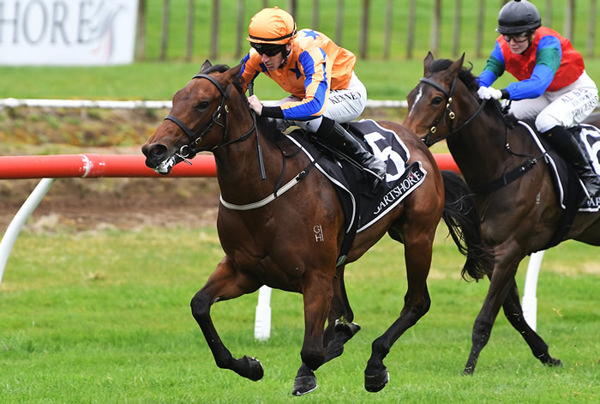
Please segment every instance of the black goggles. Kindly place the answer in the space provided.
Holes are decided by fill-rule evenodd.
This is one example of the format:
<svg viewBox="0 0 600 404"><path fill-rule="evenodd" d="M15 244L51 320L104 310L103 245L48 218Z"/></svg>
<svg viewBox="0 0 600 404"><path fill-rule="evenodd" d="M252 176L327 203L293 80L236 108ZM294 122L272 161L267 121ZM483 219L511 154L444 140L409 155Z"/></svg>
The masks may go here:
<svg viewBox="0 0 600 404"><path fill-rule="evenodd" d="M273 57L279 53L285 51L285 45L275 44L253 43L250 45L261 55L265 55L269 57Z"/></svg>
<svg viewBox="0 0 600 404"><path fill-rule="evenodd" d="M522 43L528 40L530 33L531 32L523 32L523 33L504 35L503 34L504 39L507 43L511 41L511 40L516 43Z"/></svg>

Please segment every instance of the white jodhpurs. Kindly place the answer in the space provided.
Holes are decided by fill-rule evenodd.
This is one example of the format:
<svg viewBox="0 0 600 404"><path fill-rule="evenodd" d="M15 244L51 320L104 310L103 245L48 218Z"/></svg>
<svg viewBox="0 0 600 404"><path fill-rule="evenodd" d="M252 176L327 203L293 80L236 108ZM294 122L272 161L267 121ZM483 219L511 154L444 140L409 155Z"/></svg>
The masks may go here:
<svg viewBox="0 0 600 404"><path fill-rule="evenodd" d="M571 127L581 123L585 118L589 116L598 105L598 90L596 85L584 70L582 75L572 84L562 89L552 92L546 92L539 97L534 99L526 99L512 102L511 111L517 119L535 119L535 126L541 132L545 132L556 126Z"/></svg>

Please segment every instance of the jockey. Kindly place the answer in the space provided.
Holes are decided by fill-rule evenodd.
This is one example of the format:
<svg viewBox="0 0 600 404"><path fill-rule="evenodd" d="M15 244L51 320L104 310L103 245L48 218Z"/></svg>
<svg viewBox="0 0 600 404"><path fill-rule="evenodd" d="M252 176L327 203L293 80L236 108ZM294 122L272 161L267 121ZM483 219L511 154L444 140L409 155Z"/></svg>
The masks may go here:
<svg viewBox="0 0 600 404"><path fill-rule="evenodd" d="M296 30L296 25L292 16L283 10L276 7L263 9L253 16L250 22L248 40L251 46L249 53L242 59L242 68L240 74L245 87L261 73L266 74L291 95L273 104L263 105L254 94L247 98L251 109L261 116L291 120L304 129L314 133L326 144L331 146L361 165L376 178L375 187L385 179L386 172L385 163L371 154L360 141L346 131L340 124L356 119L361 115L366 105L367 94L366 89L354 72L356 58L354 54L347 50L338 46L324 34L310 29Z"/></svg>
<svg viewBox="0 0 600 404"><path fill-rule="evenodd" d="M511 111L517 119L535 119L536 128L555 150L574 166L589 190L590 195L598 195L600 191L600 181L596 175L586 155L575 138L565 128L572 127L582 122L598 106L598 90L594 82L585 71L583 58L572 46L569 40L550 28L542 27L540 14L533 4L524 0L513 0L504 5L499 13L497 31L500 35L483 71L479 77L480 88L477 93L481 99L505 99L512 100ZM505 88L500 90L490 87L505 70L512 74L519 81L511 83Z"/></svg>

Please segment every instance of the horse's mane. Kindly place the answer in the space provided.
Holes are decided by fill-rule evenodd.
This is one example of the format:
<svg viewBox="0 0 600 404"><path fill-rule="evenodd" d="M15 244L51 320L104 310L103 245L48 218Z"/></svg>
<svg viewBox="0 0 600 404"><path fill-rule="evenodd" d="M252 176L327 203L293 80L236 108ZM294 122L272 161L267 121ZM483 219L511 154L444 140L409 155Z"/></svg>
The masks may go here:
<svg viewBox="0 0 600 404"><path fill-rule="evenodd" d="M472 74L473 65L469 62L470 66L462 66L458 74L459 78L471 92L476 92L479 87L477 77ZM448 59L437 59L432 62L429 68L429 70L433 73L441 71L448 69L453 62Z"/></svg>
<svg viewBox="0 0 600 404"><path fill-rule="evenodd" d="M213 72L223 73L231 68L228 65L224 64L217 64L209 67L201 73L205 74L209 74ZM243 90L243 86L241 80L241 76L238 75L234 80L233 83L237 90L245 97L245 94Z"/></svg>
<svg viewBox="0 0 600 404"><path fill-rule="evenodd" d="M223 64L216 64L209 67L201 73L205 74L209 74L213 72L223 73L224 72L230 69L231 68L227 65Z"/></svg>
<svg viewBox="0 0 600 404"><path fill-rule="evenodd" d="M469 91L475 94L479 88L478 77L472 73L473 65L469 63L470 66L462 66L458 74L458 78L462 81ZM487 103L486 110L498 114L509 126L514 127L516 123L516 120L512 114L507 115L502 112L502 107L498 100L493 100ZM448 59L437 59L432 62L429 69L432 73L439 72L447 69L454 62Z"/></svg>
<svg viewBox="0 0 600 404"><path fill-rule="evenodd" d="M289 125L290 124L281 119L259 116L256 122L259 130L264 137L268 140L274 143L278 143L282 138L282 133L286 131Z"/></svg>
<svg viewBox="0 0 600 404"><path fill-rule="evenodd" d="M281 134L286 128L286 126L282 120L278 119L262 117L258 117L257 124L261 132L269 140L273 142L281 138ZM209 67L203 71L204 75L213 72L223 73L231 68L228 65L222 64L217 64ZM247 98L243 90L243 86L241 76L239 75L234 79L233 83L235 87L239 92L243 98Z"/></svg>
<svg viewBox="0 0 600 404"><path fill-rule="evenodd" d="M264 117L258 117L257 124L264 137L275 143L281 139L281 134L287 127L283 120ZM206 74L214 72L222 73L230 69L229 65L221 64L216 64L207 68L201 73ZM243 98L247 98L243 90L243 86L241 76L237 75L233 82L235 87L239 92Z"/></svg>

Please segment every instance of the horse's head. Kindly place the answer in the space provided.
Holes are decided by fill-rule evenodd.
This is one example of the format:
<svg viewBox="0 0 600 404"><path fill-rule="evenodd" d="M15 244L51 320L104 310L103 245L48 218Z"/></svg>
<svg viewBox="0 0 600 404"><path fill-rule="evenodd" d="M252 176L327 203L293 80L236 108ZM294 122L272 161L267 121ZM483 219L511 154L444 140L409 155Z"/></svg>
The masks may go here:
<svg viewBox="0 0 600 404"><path fill-rule="evenodd" d="M478 84L475 77L463 66L464 56L455 61L444 59L434 60L433 55L430 51L424 60L424 75L417 86L408 94L408 112L403 124L422 138L428 146L447 137L453 133L460 107L455 100L459 97L470 99L469 104L477 105L478 101L476 94ZM470 91L465 91L465 87Z"/></svg>
<svg viewBox="0 0 600 404"><path fill-rule="evenodd" d="M242 94L238 91L232 93L231 88L239 73L241 64L231 69L223 65L212 66L210 62L206 61L200 70L185 87L175 93L171 110L165 119L142 147L142 151L146 158L146 165L161 174L168 174L175 164L193 157L200 151L211 150L226 142L229 107L227 103L233 93Z"/></svg>

